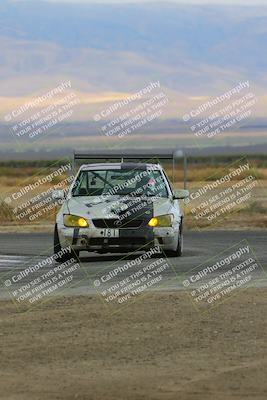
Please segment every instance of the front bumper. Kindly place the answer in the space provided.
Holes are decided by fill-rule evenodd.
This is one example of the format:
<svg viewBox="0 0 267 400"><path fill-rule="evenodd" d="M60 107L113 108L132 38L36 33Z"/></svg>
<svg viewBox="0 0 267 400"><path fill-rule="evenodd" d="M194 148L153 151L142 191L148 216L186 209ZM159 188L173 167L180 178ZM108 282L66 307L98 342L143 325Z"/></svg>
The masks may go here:
<svg viewBox="0 0 267 400"><path fill-rule="evenodd" d="M104 230L96 228L70 228L62 227L59 231L59 235L61 247L67 247L71 245L74 250L83 251L114 252L120 252L136 250L140 249L144 250L154 246L159 246L164 250L172 250L176 248L179 228L159 228L141 227L137 229L119 229L119 237L104 237Z"/></svg>

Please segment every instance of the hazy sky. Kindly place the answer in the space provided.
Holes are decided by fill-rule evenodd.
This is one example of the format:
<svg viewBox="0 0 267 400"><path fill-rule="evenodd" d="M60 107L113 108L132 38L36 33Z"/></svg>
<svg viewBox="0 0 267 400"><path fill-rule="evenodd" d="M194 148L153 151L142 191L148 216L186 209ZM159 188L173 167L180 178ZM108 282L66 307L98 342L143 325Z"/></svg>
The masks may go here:
<svg viewBox="0 0 267 400"><path fill-rule="evenodd" d="M86 3L136 3L155 2L168 3L172 2L177 3L183 3L208 4L206 3L215 4L226 4L224 5L231 4L256 5L258 4L263 5L267 5L267 0L45 0L51 2L55 2ZM12 0L15 1L25 1L23 0ZM40 1L44 1L44 0L39 0Z"/></svg>

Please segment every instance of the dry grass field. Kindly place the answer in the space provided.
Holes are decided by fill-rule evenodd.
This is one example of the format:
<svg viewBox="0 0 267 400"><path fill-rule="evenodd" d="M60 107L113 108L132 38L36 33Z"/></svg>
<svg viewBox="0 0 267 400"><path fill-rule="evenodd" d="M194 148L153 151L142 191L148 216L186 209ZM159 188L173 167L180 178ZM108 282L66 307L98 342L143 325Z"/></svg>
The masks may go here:
<svg viewBox="0 0 267 400"><path fill-rule="evenodd" d="M32 184L54 170L43 166L30 166L24 165L19 167L6 165L7 166L0 166L0 215L2 224L0 229L5 231L15 229L30 231L34 230L45 231L52 230L56 212L56 208L49 212L45 212L34 220L30 221L28 217L19 219L14 214L13 209L19 205L23 200L14 201L9 205L4 201L10 194L18 192L31 182ZM259 229L267 227L267 205L266 201L267 187L267 168L264 161L255 161L251 163L251 171L256 179L258 184L253 191L253 195L250 201L246 202L240 207L225 215L224 219L211 224L204 220L196 224L192 214L190 206L183 205L185 216L185 225L186 229L200 229L198 228L217 229ZM216 181L234 169L239 162L225 164L219 163L214 165L210 165L206 162L202 163L189 164L188 175L188 189L194 192L208 183ZM68 179L66 174L65 174L60 177L54 178L52 182L43 184L41 188L24 196L23 203L39 193L47 191L62 180ZM175 170L175 188L183 188L183 172L181 166ZM166 166L167 173L172 179L172 171L170 167ZM236 181L242 180L246 174L241 174Z"/></svg>

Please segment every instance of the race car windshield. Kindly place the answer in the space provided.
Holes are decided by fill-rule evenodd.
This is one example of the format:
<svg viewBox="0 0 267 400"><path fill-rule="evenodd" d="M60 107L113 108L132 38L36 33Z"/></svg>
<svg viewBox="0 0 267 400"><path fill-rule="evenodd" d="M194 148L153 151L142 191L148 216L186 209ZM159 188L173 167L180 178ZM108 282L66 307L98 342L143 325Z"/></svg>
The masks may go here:
<svg viewBox="0 0 267 400"><path fill-rule="evenodd" d="M168 191L163 176L159 170L126 170L116 169L112 170L95 170L81 171L72 190L72 196L100 196L119 195L123 196L127 195L145 197L168 197Z"/></svg>

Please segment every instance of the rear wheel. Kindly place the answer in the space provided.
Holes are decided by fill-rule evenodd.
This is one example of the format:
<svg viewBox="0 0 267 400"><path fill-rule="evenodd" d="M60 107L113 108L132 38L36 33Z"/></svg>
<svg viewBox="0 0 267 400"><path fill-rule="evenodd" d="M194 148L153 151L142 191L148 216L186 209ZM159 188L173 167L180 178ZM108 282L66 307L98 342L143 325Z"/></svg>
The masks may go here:
<svg viewBox="0 0 267 400"><path fill-rule="evenodd" d="M79 251L76 251L72 250L68 252L67 252L61 256L56 255L62 250L62 248L60 244L58 232L57 225L55 225L54 234L54 249L55 261L61 263L69 260L72 258L74 258L78 260L79 255Z"/></svg>

